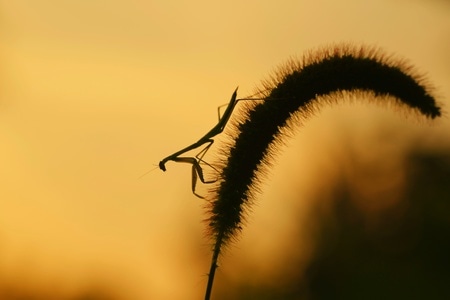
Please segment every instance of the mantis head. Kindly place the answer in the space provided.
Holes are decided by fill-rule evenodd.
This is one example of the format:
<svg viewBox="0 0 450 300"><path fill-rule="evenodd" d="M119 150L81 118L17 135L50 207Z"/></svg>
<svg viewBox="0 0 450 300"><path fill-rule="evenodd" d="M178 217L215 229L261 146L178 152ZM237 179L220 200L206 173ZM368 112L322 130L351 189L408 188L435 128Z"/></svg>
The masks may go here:
<svg viewBox="0 0 450 300"><path fill-rule="evenodd" d="M165 172L166 170L165 163L167 162L163 160L159 162L159 168L163 171Z"/></svg>

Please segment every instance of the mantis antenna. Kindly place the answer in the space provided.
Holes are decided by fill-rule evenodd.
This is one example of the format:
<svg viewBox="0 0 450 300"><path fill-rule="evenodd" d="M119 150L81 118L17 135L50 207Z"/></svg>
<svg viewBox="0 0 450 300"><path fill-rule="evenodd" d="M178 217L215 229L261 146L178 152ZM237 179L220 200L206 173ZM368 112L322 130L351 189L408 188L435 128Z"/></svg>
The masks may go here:
<svg viewBox="0 0 450 300"><path fill-rule="evenodd" d="M192 164L192 191L198 198L204 198L195 192L195 188L198 176L202 182L207 184L215 182L217 180L208 181L204 180L203 171L199 163L205 161L201 160L214 142L212 138L221 133L224 129L231 116L236 105L239 100L248 100L246 99L236 99L238 86L233 93L229 102L221 118L219 113L219 122L208 132L196 142L166 157L159 162L159 167L162 171L166 171L166 167L165 164L170 161ZM195 157L179 157L184 153L204 145L207 144L205 148L200 151ZM207 164L213 168L212 166Z"/></svg>

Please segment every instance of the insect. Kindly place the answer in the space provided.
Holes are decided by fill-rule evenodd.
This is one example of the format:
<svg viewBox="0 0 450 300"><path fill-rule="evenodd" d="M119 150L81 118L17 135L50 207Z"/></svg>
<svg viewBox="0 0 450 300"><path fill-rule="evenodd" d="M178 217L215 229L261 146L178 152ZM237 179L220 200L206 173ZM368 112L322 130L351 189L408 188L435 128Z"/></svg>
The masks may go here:
<svg viewBox="0 0 450 300"><path fill-rule="evenodd" d="M200 198L205 198L195 192L196 183L198 177L201 182L207 184L215 182L217 180L205 180L202 167L200 165L201 161L214 169L215 168L203 160L204 156L214 142L212 138L221 133L224 129L231 116L234 109L238 101L243 100L251 100L249 99L236 99L238 86L233 93L230 100L221 118L219 112L219 121L212 129L196 142L166 157L159 162L159 167L162 171L166 171L166 167L165 164L169 161L192 164L192 190L193 194ZM207 144L198 154L193 157L187 157L179 156L186 152L202 146L202 145Z"/></svg>

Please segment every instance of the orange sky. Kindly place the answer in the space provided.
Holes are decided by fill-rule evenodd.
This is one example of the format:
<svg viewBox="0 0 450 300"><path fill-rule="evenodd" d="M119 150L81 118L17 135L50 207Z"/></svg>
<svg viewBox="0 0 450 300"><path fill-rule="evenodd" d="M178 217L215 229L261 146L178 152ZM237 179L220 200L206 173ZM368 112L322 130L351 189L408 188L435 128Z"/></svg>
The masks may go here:
<svg viewBox="0 0 450 300"><path fill-rule="evenodd" d="M216 106L226 103L237 84L241 96L251 93L255 85L283 61L308 49L338 41L374 44L407 58L429 77L438 88L442 103L450 107L450 49L450 6L444 1L397 0L373 1L252 1L228 1L222 5L208 1L61 1L41 0L0 1L0 166L0 281L13 285L16 281L31 289L51 290L55 286L67 294L113 282L111 292L126 299L198 299L203 293L209 257L208 241L204 237L202 202L190 193L190 168L186 165L169 164L166 174L156 170L138 179L162 158L196 140L216 123ZM294 183L277 176L267 187L238 246L230 248L230 261L246 260L249 267L279 251L272 241L283 238L289 227L289 209L269 202L283 190L288 196L293 187L305 187L304 194L308 195L311 178ZM384 109L357 107L360 116L354 116L354 109L328 110L316 117L296 137L274 174L289 168L294 151L305 151L297 163L313 173L314 163L323 152L316 150L338 142L329 126L353 130L349 124L358 123L358 136L365 136L380 119L395 123L396 116ZM450 121L446 118L436 126L406 122L407 130L443 132L450 128ZM259 228L271 223L268 235L261 239ZM233 277L233 268L224 268L223 272ZM260 245L258 253L251 251L256 242Z"/></svg>

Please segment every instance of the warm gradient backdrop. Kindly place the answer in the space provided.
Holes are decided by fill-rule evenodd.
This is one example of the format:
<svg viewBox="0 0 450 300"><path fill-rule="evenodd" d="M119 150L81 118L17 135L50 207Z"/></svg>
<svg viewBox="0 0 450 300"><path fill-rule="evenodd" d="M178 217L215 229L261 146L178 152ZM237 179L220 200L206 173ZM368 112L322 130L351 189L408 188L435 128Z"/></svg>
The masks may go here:
<svg viewBox="0 0 450 300"><path fill-rule="evenodd" d="M134 0L84 1L54 0L0 0L0 297L12 300L14 295L34 295L32 299L88 299L137 299L201 299L205 285L210 253L204 231L202 202L190 193L190 167L168 163L166 174L157 169L138 180L162 158L196 140L217 122L216 106L226 103L237 84L241 96L251 93L255 85L286 59L318 46L339 41L374 44L408 59L429 76L448 112L450 104L450 4L445 0L315 1L152 1ZM345 140L358 140L358 151L376 156L380 123L384 132L396 132L390 143L402 148L400 136L422 136L425 143L436 145L449 137L450 122L447 115L435 125L407 120L384 108L361 105L345 105L324 110L296 135L269 179L239 242L226 253L216 278L218 291L240 276L252 277L255 285L271 283L270 274L279 276L276 258L285 257L286 241L294 221L308 227L308 223L299 217L299 212L307 212L315 191L333 171L333 149ZM309 256L308 234L304 233L304 260Z"/></svg>

